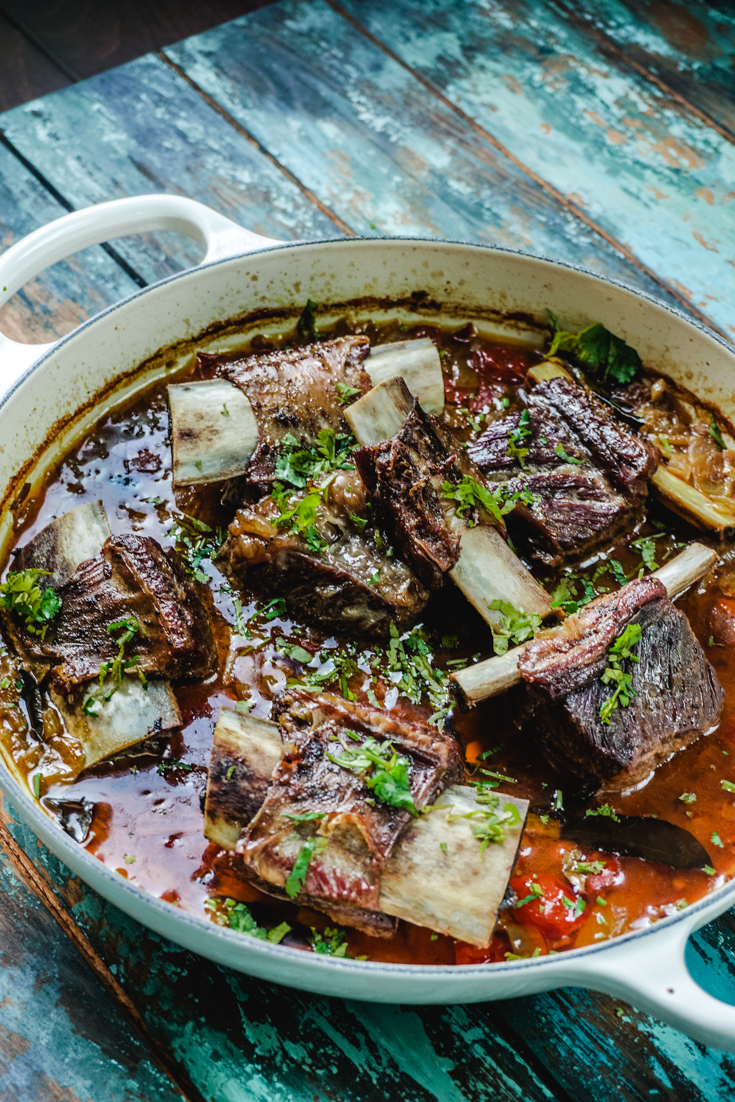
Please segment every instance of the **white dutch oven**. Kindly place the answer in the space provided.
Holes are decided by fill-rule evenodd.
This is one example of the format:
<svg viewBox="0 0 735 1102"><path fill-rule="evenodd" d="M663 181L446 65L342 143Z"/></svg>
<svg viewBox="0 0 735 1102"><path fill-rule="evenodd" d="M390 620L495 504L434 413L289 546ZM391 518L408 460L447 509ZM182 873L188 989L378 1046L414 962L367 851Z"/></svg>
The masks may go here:
<svg viewBox="0 0 735 1102"><path fill-rule="evenodd" d="M0 306L39 271L85 247L123 235L157 229L184 232L207 245L203 264L134 294L55 343L41 347L21 345L0 336L0 495L5 501L2 538L7 544L10 532L8 506L22 484L35 479L93 418L90 407L103 392L114 402L127 378L127 392L143 383L138 367L160 350L196 336L209 326L271 306L298 310L308 296L322 303L344 303L369 297L398 301L422 290L453 318L516 316L515 326L544 326L549 305L571 326L600 321L639 350L645 363L678 379L735 421L735 356L726 344L682 314L622 285L573 267L501 249L428 240L372 239L285 244L259 237L200 204L182 197L152 195L115 201L63 217L23 239L0 256ZM160 901L103 865L55 825L16 777L0 765L0 787L40 839L81 878L132 917L190 950L252 975L321 993L382 1002L433 1003L484 1001L534 993L564 985L577 985L608 992L668 1021L703 1043L735 1052L735 1009L704 992L691 978L683 958L688 935L735 904L735 881L680 913L611 942L552 956L510 963L455 967L406 966L328 958L244 937ZM166 358L155 361L159 374Z"/></svg>

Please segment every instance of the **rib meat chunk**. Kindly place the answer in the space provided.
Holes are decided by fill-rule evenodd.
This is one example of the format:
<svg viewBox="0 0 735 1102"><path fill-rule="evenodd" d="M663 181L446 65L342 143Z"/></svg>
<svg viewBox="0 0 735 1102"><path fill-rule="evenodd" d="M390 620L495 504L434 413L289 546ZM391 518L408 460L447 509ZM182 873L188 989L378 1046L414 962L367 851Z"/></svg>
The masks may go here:
<svg viewBox="0 0 735 1102"><path fill-rule="evenodd" d="M103 664L112 662L118 654L117 634L107 629L120 621L135 618L141 627L130 650L139 656L138 667L145 673L169 679L195 679L208 676L216 666L216 653L209 616L191 582L187 578L174 551L165 553L153 538L129 535L109 537L100 554L81 563L58 592L63 606L43 637L29 634L14 618L9 625L18 648L41 677L52 669L55 689L69 693L74 685L98 677Z"/></svg>
<svg viewBox="0 0 735 1102"><path fill-rule="evenodd" d="M433 590L444 584L446 574L456 566L460 556L460 541L469 524L477 523L477 511L472 505L463 516L457 514L457 502L443 497L442 488L446 482L455 488L465 475L482 480L482 476L467 454L439 424L436 418L426 413L415 400L400 431L391 439L371 447L365 447L354 453L357 468L372 497L388 538L426 586Z"/></svg>
<svg viewBox="0 0 735 1102"><path fill-rule="evenodd" d="M379 747L389 742L408 764L410 793L417 809L433 802L444 789L461 778L462 765L457 742L449 735L402 719L366 705L358 705L327 694L312 696L296 691L282 701L279 718L283 733L285 754L274 774L263 805L236 845L249 873L266 891L281 895L305 845L313 851L297 901L318 907L340 922L365 926L365 912L372 915L370 932L377 933L376 916L381 914L379 904L381 875L400 835L412 817L411 811L382 802L359 774L338 764L338 760L372 745ZM393 930L392 920L388 920L387 934Z"/></svg>
<svg viewBox="0 0 735 1102"><path fill-rule="evenodd" d="M508 450L512 432L519 427L521 412L514 412L491 423L483 434L469 447L469 454L488 479L507 482L509 492L527 488L536 499L531 505L520 502L506 520L512 535L525 539L533 556L546 563L557 566L570 557L579 558L601 542L610 543L637 521L647 494L647 481L658 461L656 450L621 423L610 409L585 388L572 381L557 377L540 383L528 396L529 432L517 445L528 450L522 461Z"/></svg>
<svg viewBox="0 0 735 1102"><path fill-rule="evenodd" d="M270 496L238 510L220 554L219 564L237 589L246 586L267 595L283 594L293 612L310 621L330 628L380 634L387 631L392 620L400 626L414 622L427 602L429 593L408 567L396 558L388 558L377 546L375 529L369 525L362 484L355 475L342 471L329 485L326 502L323 494L315 495L314 531L324 545L321 550L314 550L314 539L274 524L281 511Z"/></svg>
<svg viewBox="0 0 735 1102"><path fill-rule="evenodd" d="M664 585L652 577L630 582L619 591L599 597L566 620L561 630L539 636L528 644L518 663L521 676L529 685L532 697L532 722L541 737L547 756L556 764L583 777L628 784L646 777L657 765L717 724L725 695L685 616L669 601ZM628 705L615 707L606 724L600 716L601 707L613 694L614 684L604 684L601 678L610 661L610 648L627 624L639 624L642 634L633 652L638 661L624 660L621 668L632 677L633 694Z"/></svg>
<svg viewBox="0 0 735 1102"><path fill-rule="evenodd" d="M349 431L343 415L343 407L337 384L366 392L372 385L363 363L370 351L369 338L362 336L348 336L295 349L273 351L251 355L235 361L200 355L200 364L206 372L214 365L218 376L228 379L242 390L250 401L259 429L259 443L251 459L248 480L262 485L273 480L278 445L286 434L293 434L304 444L316 443L319 431L328 427L340 433Z"/></svg>

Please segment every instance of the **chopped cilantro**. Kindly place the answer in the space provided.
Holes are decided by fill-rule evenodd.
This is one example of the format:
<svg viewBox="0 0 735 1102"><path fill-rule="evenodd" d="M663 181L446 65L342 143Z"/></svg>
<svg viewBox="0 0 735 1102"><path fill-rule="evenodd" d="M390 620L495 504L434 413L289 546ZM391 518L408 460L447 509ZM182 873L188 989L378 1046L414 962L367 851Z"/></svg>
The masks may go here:
<svg viewBox="0 0 735 1102"><path fill-rule="evenodd" d="M521 412L517 426L509 432L509 438L507 448L507 456L517 459L521 467L526 467L525 458L528 453L528 448L523 446L523 442L527 437L532 435L532 431L530 427L530 414L527 408Z"/></svg>
<svg viewBox="0 0 735 1102"><path fill-rule="evenodd" d="M723 789L731 793L735 793L735 783L725 779L720 782Z"/></svg>
<svg viewBox="0 0 735 1102"><path fill-rule="evenodd" d="M280 514L272 519L274 526L286 528L304 539L309 549L317 554L323 552L327 546L327 542L320 536L315 524L317 509L321 501L321 490L312 490L293 505L285 505L291 495L280 483L274 483L273 496L281 510Z"/></svg>
<svg viewBox="0 0 735 1102"><path fill-rule="evenodd" d="M635 693L632 687L632 675L624 671L622 664L625 659L637 663L641 660L632 653L632 648L641 641L641 627L637 624L628 624L612 645L608 653L609 665L601 676L604 685L614 684L615 688L611 696L601 705L599 714L603 724L609 725L612 712L620 706L627 707Z"/></svg>
<svg viewBox="0 0 735 1102"><path fill-rule="evenodd" d="M667 457L670 458L674 455L670 444L666 436L659 434L658 439L662 449Z"/></svg>
<svg viewBox="0 0 735 1102"><path fill-rule="evenodd" d="M315 953L339 957L346 957L348 948L346 931L327 927L322 935L312 928L311 945Z"/></svg>
<svg viewBox="0 0 735 1102"><path fill-rule="evenodd" d="M632 542L631 547L637 550L640 554L647 569L652 571L657 569L659 564L657 563L655 558L656 550L655 537L642 537Z"/></svg>
<svg viewBox="0 0 735 1102"><path fill-rule="evenodd" d="M684 792L677 798L682 802L686 804L691 804L697 801L697 797L695 793L688 792ZM734 791L735 790L735 786L733 786Z"/></svg>
<svg viewBox="0 0 735 1102"><path fill-rule="evenodd" d="M295 436L289 432L282 440L275 467L275 478L280 482L286 483L298 489L304 489L310 481L313 481L332 471L341 470L354 470L354 464L347 461L355 441L351 434L338 434L331 428L322 428L318 434L316 446L302 446Z"/></svg>
<svg viewBox="0 0 735 1102"><path fill-rule="evenodd" d="M234 705L235 711L241 714L249 714L254 705L254 701L237 700Z"/></svg>
<svg viewBox="0 0 735 1102"><path fill-rule="evenodd" d="M408 811L415 816L419 815L410 790L409 759L398 753L390 742L380 744L370 736L357 747L343 747L343 753L339 758L327 752L326 757L335 764L360 776L381 803Z"/></svg>
<svg viewBox="0 0 735 1102"><path fill-rule="evenodd" d="M448 851L448 850L446 842L441 842L440 845L440 849L446 856Z"/></svg>
<svg viewBox="0 0 735 1102"><path fill-rule="evenodd" d="M517 825L522 821L516 805L507 802L500 807L500 798L498 794L487 791L480 802L486 806L474 811L454 815L450 806L447 816L447 824L463 818L469 820L472 832L479 843L481 857L490 843L499 843L505 840L509 828ZM440 807L444 805L434 805Z"/></svg>
<svg viewBox="0 0 735 1102"><path fill-rule="evenodd" d="M562 896L561 902L568 910L572 911L575 918L583 914L586 908L586 904L583 898L579 897L574 900L570 900L566 896Z"/></svg>
<svg viewBox="0 0 735 1102"><path fill-rule="evenodd" d="M482 422L486 419L487 415L486 413L472 414L468 408L464 407L457 407L457 412L463 415L471 427L474 433L479 434L482 430Z"/></svg>
<svg viewBox="0 0 735 1102"><path fill-rule="evenodd" d="M713 414L712 413L709 428L709 435L719 450L725 450L726 446L723 439L720 427Z"/></svg>
<svg viewBox="0 0 735 1102"><path fill-rule="evenodd" d="M303 340L310 341L316 341L319 337L315 326L316 312L319 304L309 298L301 314L297 323L297 333Z"/></svg>
<svg viewBox="0 0 735 1102"><path fill-rule="evenodd" d="M555 791L552 807L555 810L563 810L563 791L559 789Z"/></svg>
<svg viewBox="0 0 735 1102"><path fill-rule="evenodd" d="M500 611L503 615L497 625L491 624L494 650L497 655L506 654L510 643L519 644L532 638L541 625L541 617L537 614L528 614L522 609L517 609L508 602L495 599L487 604L492 611Z"/></svg>
<svg viewBox="0 0 735 1102"><path fill-rule="evenodd" d="M574 865L574 871L582 875L598 875L603 872L606 866L606 862L602 860L596 861L577 861Z"/></svg>
<svg viewBox="0 0 735 1102"><path fill-rule="evenodd" d="M162 759L157 766L157 772L162 775L175 770L179 770L185 772L191 771L194 767L192 764L173 759Z"/></svg>
<svg viewBox="0 0 735 1102"><path fill-rule="evenodd" d="M107 626L108 633L122 631L115 641L118 646L118 653L111 663L101 663L98 685L85 699L81 709L88 715L96 717L99 713L99 707L108 702L122 683L124 676L131 670L137 674L144 688L148 687L147 679L139 666L140 656L136 654L126 659L125 649L138 633L145 635L145 630L135 617L130 617ZM106 686L108 675L111 683Z"/></svg>
<svg viewBox="0 0 735 1102"><path fill-rule="evenodd" d="M615 812L610 805L606 803L595 809L586 809L585 815L591 817L598 816L610 818L616 822L620 822L620 818Z"/></svg>
<svg viewBox="0 0 735 1102"><path fill-rule="evenodd" d="M326 816L326 812L309 811L302 813L286 813L284 817L296 822L303 822L321 820Z"/></svg>
<svg viewBox="0 0 735 1102"><path fill-rule="evenodd" d="M291 927L284 922L269 931L258 925L248 907L243 903L238 903L228 897L225 901L225 913L229 927L239 933L251 936L261 940L266 940L276 944L280 943L285 935L290 932Z"/></svg>
<svg viewBox="0 0 735 1102"><path fill-rule="evenodd" d="M313 655L300 645L287 643L284 639L280 638L275 640L277 649L282 655L302 664L307 664L312 661Z"/></svg>
<svg viewBox="0 0 735 1102"><path fill-rule="evenodd" d="M535 902L543 898L543 890L540 884L536 882L532 882L529 888L530 894L523 898L516 901L513 905L515 909L517 909L531 902Z"/></svg>
<svg viewBox="0 0 735 1102"><path fill-rule="evenodd" d="M241 637L246 637L248 629L247 628L247 622L243 614L242 603L239 598L234 598L233 603L235 614L235 622L234 626L235 634Z"/></svg>
<svg viewBox="0 0 735 1102"><path fill-rule="evenodd" d="M296 859L285 885L286 892L291 899L295 898L304 887L309 866L312 858L322 853L328 844L328 838L317 835L312 835L305 842Z"/></svg>
<svg viewBox="0 0 735 1102"><path fill-rule="evenodd" d="M212 559L216 556L224 540L224 533L220 530L214 532L211 527L199 519L184 514L176 518L172 527L167 534L174 539L176 547L185 569L197 582L208 583L209 577L201 568L201 563L206 558Z"/></svg>
<svg viewBox="0 0 735 1102"><path fill-rule="evenodd" d="M220 411L222 416L229 416L229 412L225 403L223 403L223 406L221 411Z"/></svg>
<svg viewBox="0 0 735 1102"><path fill-rule="evenodd" d="M701 869L709 876L713 876L716 874L716 870L710 865L706 865Z"/></svg>
<svg viewBox="0 0 735 1102"><path fill-rule="evenodd" d="M14 612L24 620L29 633L44 638L50 621L58 614L62 606L62 602L50 585L42 590L37 581L38 577L50 573L39 568L20 571L9 571L5 582L0 585L0 607Z"/></svg>
<svg viewBox="0 0 735 1102"><path fill-rule="evenodd" d="M339 400L342 405L346 405L350 403L352 399L357 397L361 394L361 390L359 388L353 387L341 382L336 382L335 387Z"/></svg>
<svg viewBox="0 0 735 1102"><path fill-rule="evenodd" d="M33 777L33 791L36 799L40 799L41 791L41 775L37 772Z"/></svg>
<svg viewBox="0 0 735 1102"><path fill-rule="evenodd" d="M286 603L284 599L279 597L272 600L263 608L261 614L267 622L276 618L284 616L286 612Z"/></svg>
<svg viewBox="0 0 735 1102"><path fill-rule="evenodd" d="M631 382L642 366L639 354L622 339L613 334L600 323L595 323L575 334L557 328L547 355L552 356L560 352L567 352L594 370L603 369L603 378L623 385Z"/></svg>
<svg viewBox="0 0 735 1102"><path fill-rule="evenodd" d="M711 842L720 848L724 848L724 844L721 840L719 834L714 830L711 835Z"/></svg>
<svg viewBox="0 0 735 1102"><path fill-rule="evenodd" d="M379 567L374 573L368 580L368 585L377 585L379 581L381 571Z"/></svg>
<svg viewBox="0 0 735 1102"><path fill-rule="evenodd" d="M368 522L367 518L362 518L354 514L350 514L349 519L357 528L361 530L365 528Z"/></svg>
<svg viewBox="0 0 735 1102"><path fill-rule="evenodd" d="M555 454L565 462L577 465L583 465L584 460L568 455L560 441L555 447Z"/></svg>
<svg viewBox="0 0 735 1102"><path fill-rule="evenodd" d="M135 862L136 860L136 856L127 854L123 856L126 864L131 864Z"/></svg>

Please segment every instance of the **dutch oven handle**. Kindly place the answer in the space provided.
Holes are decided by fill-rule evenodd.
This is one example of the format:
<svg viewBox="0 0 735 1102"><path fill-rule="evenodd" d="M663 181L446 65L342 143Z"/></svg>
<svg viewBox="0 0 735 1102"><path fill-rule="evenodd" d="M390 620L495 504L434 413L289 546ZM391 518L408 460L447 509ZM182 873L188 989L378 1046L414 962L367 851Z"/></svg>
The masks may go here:
<svg viewBox="0 0 735 1102"><path fill-rule="evenodd" d="M152 194L114 200L67 214L30 233L0 255L0 306L4 305L23 285L50 266L85 248L119 237L155 230L165 230L187 234L207 247L203 264L240 253L253 252L280 242L253 233L201 203L185 197L165 194ZM0 390L5 392L31 364L51 348L54 344L21 344L0 334Z"/></svg>
<svg viewBox="0 0 735 1102"><path fill-rule="evenodd" d="M694 915L687 921L685 916L668 929L652 929L643 936L615 948L592 955L569 982L603 992L626 1001L675 1027L702 1044L735 1053L735 1006L722 1001L705 991L693 978L685 961L686 944L691 933L702 924L702 919ZM704 922L715 916L709 912Z"/></svg>

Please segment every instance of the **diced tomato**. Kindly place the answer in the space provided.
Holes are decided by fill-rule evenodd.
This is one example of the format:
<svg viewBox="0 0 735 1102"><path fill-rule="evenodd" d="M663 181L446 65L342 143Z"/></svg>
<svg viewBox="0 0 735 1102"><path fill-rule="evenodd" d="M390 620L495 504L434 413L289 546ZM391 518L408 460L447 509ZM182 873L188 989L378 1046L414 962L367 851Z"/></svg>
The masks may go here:
<svg viewBox="0 0 735 1102"><path fill-rule="evenodd" d="M599 873L591 874L586 877L585 890L585 897L594 899L619 880L621 872L621 867L619 862L616 858L609 855L595 854L586 859L587 864L599 860L605 863L604 869Z"/></svg>
<svg viewBox="0 0 735 1102"><path fill-rule="evenodd" d="M540 873L535 878L529 875L511 879L510 884L520 904L514 907L514 914L519 922L529 924L538 928L548 940L556 940L570 934L578 928L584 920L585 901L574 892L572 888L552 874Z"/></svg>

